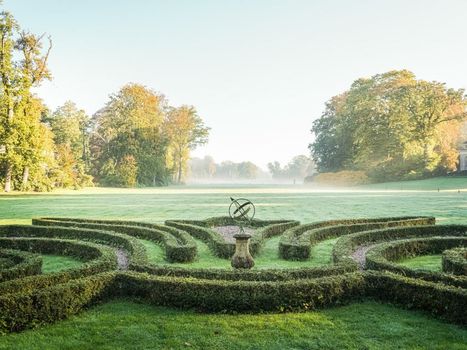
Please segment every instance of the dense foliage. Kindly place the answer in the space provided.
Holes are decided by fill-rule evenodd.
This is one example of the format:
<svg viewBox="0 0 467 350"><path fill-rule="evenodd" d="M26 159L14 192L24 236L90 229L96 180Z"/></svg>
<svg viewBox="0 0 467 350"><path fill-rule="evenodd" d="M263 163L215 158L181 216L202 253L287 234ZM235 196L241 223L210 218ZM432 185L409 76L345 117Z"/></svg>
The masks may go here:
<svg viewBox="0 0 467 350"><path fill-rule="evenodd" d="M215 217L204 220L183 220L166 222L187 231L160 225L132 222L62 218L34 219L34 226L9 225L1 227L0 236L1 257L17 260L2 270L9 271L16 265L17 278L0 283L0 333L20 330L65 318L96 302L117 297L135 297L152 304L221 312L249 312L309 310L347 303L369 297L411 308L420 309L460 324L467 323L464 308L467 299L465 275L450 275L399 268L393 260L399 257L465 246L467 226L433 226L434 218L379 218L362 220L340 220L301 225L293 221L253 221L250 225L256 229L251 244L261 247L265 238L281 234L288 228L308 242L315 243L336 235L340 237L333 249L333 264L320 267L293 269L255 269L247 271L233 271L229 269L192 269L150 263L135 237L154 240L166 246L166 257L171 259L167 243L174 239L179 241L179 247L188 246L181 239L189 234L213 242L215 232L209 230L210 226L231 224L230 218ZM85 262L80 267L53 273L36 274L39 260L32 254L11 253L11 249L43 254L62 254L74 257ZM368 255L368 266L360 271L350 255L358 246L375 245ZM213 252L221 253L214 243L211 248ZM31 269L23 270L25 260ZM122 255L131 261L127 265ZM187 249L182 254L192 255Z"/></svg>
<svg viewBox="0 0 467 350"><path fill-rule="evenodd" d="M466 110L467 100L463 89L457 90L448 88L442 83L417 80L413 73L404 70L389 72L356 80L348 90L328 101L323 115L313 123L312 131L316 138L309 148L320 172L335 172L345 170L365 171L372 180L381 181L401 179L413 179L435 174L442 174L456 170L458 159L457 150L461 125L467 116Z"/></svg>
<svg viewBox="0 0 467 350"><path fill-rule="evenodd" d="M70 101L51 112L31 90L51 77L47 64L52 45L50 38L47 49L43 49L44 35L38 36L22 30L9 12L1 12L0 18L0 183L6 192L13 190L26 190L43 191L58 187L65 188L77 188L93 185L93 180L100 185L129 187L166 185L171 182L182 182L187 172L187 166L190 150L207 141L209 130L193 106L170 107L164 96L144 86L137 84L128 84L110 96L109 101L92 118Z"/></svg>

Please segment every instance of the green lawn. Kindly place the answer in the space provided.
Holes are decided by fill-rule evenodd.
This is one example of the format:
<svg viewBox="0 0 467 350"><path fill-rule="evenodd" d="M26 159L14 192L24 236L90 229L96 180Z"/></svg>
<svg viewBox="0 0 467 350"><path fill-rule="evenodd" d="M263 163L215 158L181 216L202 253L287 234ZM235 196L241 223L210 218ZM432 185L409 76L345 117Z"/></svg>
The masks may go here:
<svg viewBox="0 0 467 350"><path fill-rule="evenodd" d="M423 255L402 260L397 262L403 266L415 269L420 269L440 272L442 269L442 255Z"/></svg>
<svg viewBox="0 0 467 350"><path fill-rule="evenodd" d="M438 189L441 191L450 191L467 190L467 177L438 177L430 179L409 181L392 182L366 185L360 187L365 189L382 190L404 190L427 191L438 191Z"/></svg>
<svg viewBox="0 0 467 350"><path fill-rule="evenodd" d="M373 302L366 302L314 312L299 313L246 315L201 314L117 300L94 308L87 312L56 324L32 331L8 335L0 338L0 349L81 349L199 349L351 349L467 349L467 331L457 326L437 321L421 313L402 310L388 305L383 305Z"/></svg>
<svg viewBox="0 0 467 350"><path fill-rule="evenodd" d="M467 330L445 323L425 315L371 302L358 303L339 308L306 313L288 314L243 315L199 314L120 301L116 301L92 309L68 320L35 330L0 338L0 349L178 349L182 348L219 349L259 348L278 349L437 349L467 349ZM467 224L467 179L448 179L440 192L432 189L436 179L402 185L419 187L417 191L377 188L362 188L352 191L345 190L323 191L307 186L200 186L153 189L89 189L48 194L0 195L0 224L15 223L29 224L33 216L60 216L136 220L150 222L162 222L167 219L202 218L227 214L229 196L250 198L257 206L257 217L261 219L294 219L307 222L338 218L408 215L435 215L440 223ZM335 239L323 241L313 247L311 260L304 262L290 262L277 259L278 237L268 240L260 256L256 258L256 268L328 265ZM200 259L192 264L182 266L205 267L230 267L230 261L214 257L206 245L198 241ZM44 256L44 273L77 266L80 262L61 257ZM153 262L164 263L164 252L157 244L142 240ZM428 267L441 264L430 259L420 262L414 258L409 264ZM442 191L463 185L464 191Z"/></svg>
<svg viewBox="0 0 467 350"><path fill-rule="evenodd" d="M78 260L71 257L66 256L52 255L42 255L42 273L47 273L56 272L68 269L79 267L83 263Z"/></svg>
<svg viewBox="0 0 467 350"><path fill-rule="evenodd" d="M452 184L451 189L463 186L464 190L460 194L455 191L437 191L432 189L433 180L425 180L423 188L417 181L420 191L385 190L382 184L375 189L367 188L350 190L319 190L314 187L301 185L275 186L209 186L174 187L151 189L115 189L93 188L77 191L65 191L61 193L14 195L0 195L0 224L15 223L30 223L30 219L35 216L64 216L138 220L152 222L162 222L168 219L196 219L222 215L227 215L230 196L239 197L247 197L257 205L257 217L261 219L275 219L280 218L295 219L305 222L342 218L406 215L435 215L441 223L467 223L467 178L452 178L442 181ZM407 182L403 186L412 187Z"/></svg>
<svg viewBox="0 0 467 350"><path fill-rule="evenodd" d="M274 237L267 240L260 253L255 259L255 269L288 268L294 268L316 266L326 265L331 263L331 255L333 246L338 239L326 240L315 245L312 250L312 258L307 261L288 261L279 258L278 251L278 246L280 237ZM197 260L191 263L168 263L165 259L165 254L163 249L157 244L147 240L140 240L146 248L150 262L157 264L191 268L222 268L231 269L230 260L218 258L214 255L206 244L199 240L195 239L198 249L198 255Z"/></svg>

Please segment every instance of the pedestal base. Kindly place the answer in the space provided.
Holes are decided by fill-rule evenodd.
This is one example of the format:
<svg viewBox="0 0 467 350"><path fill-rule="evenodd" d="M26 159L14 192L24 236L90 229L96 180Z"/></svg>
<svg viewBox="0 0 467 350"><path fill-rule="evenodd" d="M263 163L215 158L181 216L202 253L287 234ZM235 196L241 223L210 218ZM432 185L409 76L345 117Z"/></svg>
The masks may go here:
<svg viewBox="0 0 467 350"><path fill-rule="evenodd" d="M238 269L250 269L255 265L254 260L249 251L249 241L251 237L249 234L242 233L233 236L236 240L236 249L231 261L231 266Z"/></svg>

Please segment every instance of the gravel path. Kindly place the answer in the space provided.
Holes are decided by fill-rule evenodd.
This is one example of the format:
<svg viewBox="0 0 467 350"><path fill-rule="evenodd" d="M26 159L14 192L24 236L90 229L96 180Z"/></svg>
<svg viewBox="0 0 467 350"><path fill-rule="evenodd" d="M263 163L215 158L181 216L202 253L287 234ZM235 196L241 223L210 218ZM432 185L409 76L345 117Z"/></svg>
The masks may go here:
<svg viewBox="0 0 467 350"><path fill-rule="evenodd" d="M352 255L352 259L356 261L359 265L359 268L362 270L366 268L366 257L365 257L367 252L377 244L372 244L370 245L364 245L360 246L356 249Z"/></svg>
<svg viewBox="0 0 467 350"><path fill-rule="evenodd" d="M117 257L118 269L121 270L128 270L129 262L129 260L127 254L124 250L120 249L117 249L116 251Z"/></svg>
<svg viewBox="0 0 467 350"><path fill-rule="evenodd" d="M239 232L240 229L239 226L233 225L228 225L226 226L222 226L212 227L213 230L217 232L223 237L226 242L229 242L234 243L235 241L236 240L232 237ZM244 229L245 233L252 235L253 234L255 230L251 228L245 227Z"/></svg>

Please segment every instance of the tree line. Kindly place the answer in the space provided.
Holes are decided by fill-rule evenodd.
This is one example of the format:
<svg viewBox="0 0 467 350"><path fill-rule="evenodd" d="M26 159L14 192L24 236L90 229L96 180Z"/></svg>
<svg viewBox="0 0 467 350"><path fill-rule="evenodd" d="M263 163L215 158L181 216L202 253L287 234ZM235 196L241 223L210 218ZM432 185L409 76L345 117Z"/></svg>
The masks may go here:
<svg viewBox="0 0 467 350"><path fill-rule="evenodd" d="M13 190L29 190L42 191L57 188L77 188L94 184L128 187L165 185L169 183L181 183L187 171L190 151L208 140L209 130L193 106L184 105L179 107L170 106L163 95L142 85L131 83L124 86L117 92L110 95L108 103L92 116L88 116L71 101L51 112L40 98L33 93L33 89L52 77L47 65L52 46L51 39L22 30L11 14L4 11L0 15L0 184L6 192Z"/></svg>
<svg viewBox="0 0 467 350"><path fill-rule="evenodd" d="M203 158L191 158L189 164L189 177L191 180L218 181L223 181L264 180L269 181L271 178L275 180L293 180L301 182L308 176L312 175L315 170L313 160L303 154L295 157L283 167L278 161L268 163L268 172L264 171L257 165L249 161L238 162L224 161L217 163L210 155Z"/></svg>
<svg viewBox="0 0 467 350"><path fill-rule="evenodd" d="M354 81L349 90L331 98L326 104L324 112L313 124L314 141L309 145L310 151L320 173L348 171L362 172L371 181L384 181L414 179L443 174L456 170L458 162L458 148L462 124L466 119L467 98L463 89L453 89L440 82L420 80L409 70L393 71Z"/></svg>

